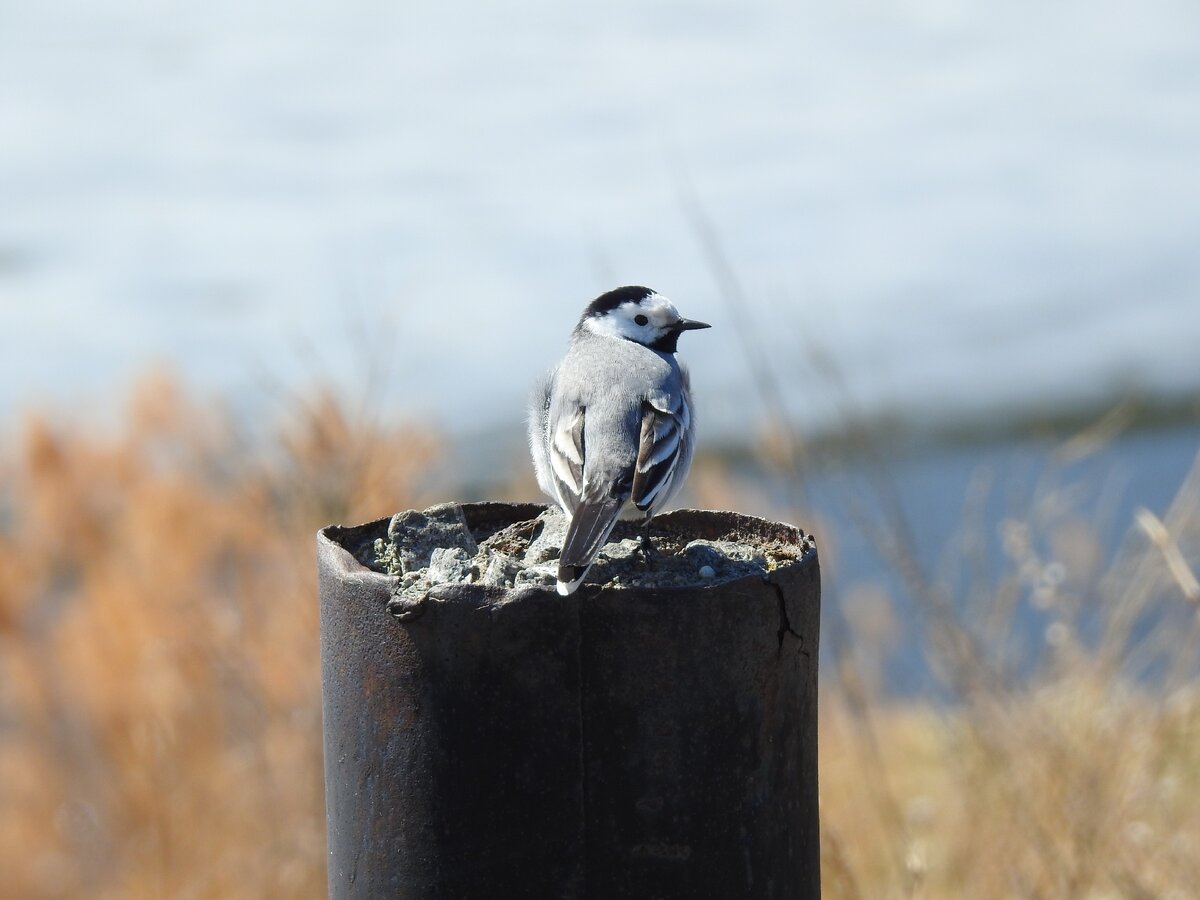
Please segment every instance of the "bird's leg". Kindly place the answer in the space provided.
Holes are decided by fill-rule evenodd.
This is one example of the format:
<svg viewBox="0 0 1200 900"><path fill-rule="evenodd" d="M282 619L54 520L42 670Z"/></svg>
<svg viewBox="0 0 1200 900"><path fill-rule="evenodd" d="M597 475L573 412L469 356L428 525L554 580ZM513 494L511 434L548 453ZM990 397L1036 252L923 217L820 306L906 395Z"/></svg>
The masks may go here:
<svg viewBox="0 0 1200 900"><path fill-rule="evenodd" d="M651 540L650 531L650 523L651 519L648 516L644 521L640 532L638 536L638 551L644 561L648 561L658 553Z"/></svg>

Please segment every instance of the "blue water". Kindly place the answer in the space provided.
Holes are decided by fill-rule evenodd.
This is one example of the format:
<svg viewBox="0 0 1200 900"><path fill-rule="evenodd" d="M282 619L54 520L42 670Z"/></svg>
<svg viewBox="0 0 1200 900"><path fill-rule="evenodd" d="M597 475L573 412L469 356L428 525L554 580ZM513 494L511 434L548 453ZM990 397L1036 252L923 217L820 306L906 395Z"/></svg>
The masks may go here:
<svg viewBox="0 0 1200 900"><path fill-rule="evenodd" d="M1062 445L1030 440L983 448L963 447L881 460L883 472L856 462L839 472L813 470L806 481L807 503L822 552L823 588L823 658L827 666L838 652L854 651L878 677L880 687L893 694L937 693L946 687L927 655L927 605L918 599L908 581L899 575L895 557L880 549L880 539L896 538L903 553L911 556L925 579L948 599L957 619L981 634L1000 579L1013 574L1015 565L1004 550L1003 532L1015 523L1029 524L1033 548L1044 565L1055 563L1055 536L1081 529L1090 536L1087 546L1098 553L1086 572L1077 558L1061 560L1067 587L1087 598L1077 626L1083 632L1105 618L1098 578L1120 555L1121 542L1133 525L1135 509L1144 507L1162 518L1200 453L1200 425L1118 436L1083 459L1062 460ZM1011 674L1020 679L1037 673L1049 657L1046 631L1062 618L1057 608L1041 609L1032 599L1033 580L1023 587L1006 640L1012 645ZM845 620L863 616L865 603L867 617L884 621L882 641L861 640ZM978 567L985 589L972 599L968 546L978 546ZM1200 547L1183 543L1193 569L1200 569ZM899 509L908 530L897 530L894 509ZM894 491L895 505L883 499Z"/></svg>

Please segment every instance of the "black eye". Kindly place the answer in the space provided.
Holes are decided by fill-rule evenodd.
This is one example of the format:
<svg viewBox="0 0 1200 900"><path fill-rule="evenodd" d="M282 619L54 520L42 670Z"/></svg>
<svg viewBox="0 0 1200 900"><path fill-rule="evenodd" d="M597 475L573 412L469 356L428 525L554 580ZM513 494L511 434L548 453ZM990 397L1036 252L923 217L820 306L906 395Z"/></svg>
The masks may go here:
<svg viewBox="0 0 1200 900"><path fill-rule="evenodd" d="M635 323L640 326L644 326L649 323L648 317L642 314L638 314L634 319Z"/></svg>

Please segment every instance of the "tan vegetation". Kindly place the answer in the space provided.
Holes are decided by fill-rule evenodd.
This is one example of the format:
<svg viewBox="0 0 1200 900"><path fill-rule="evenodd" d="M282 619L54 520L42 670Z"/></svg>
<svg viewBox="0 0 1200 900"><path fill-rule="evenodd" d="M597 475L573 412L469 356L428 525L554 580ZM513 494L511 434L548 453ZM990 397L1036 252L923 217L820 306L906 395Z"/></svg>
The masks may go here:
<svg viewBox="0 0 1200 900"><path fill-rule="evenodd" d="M109 428L74 426L64 416L28 418L13 437L0 468L0 867L6 897L315 897L324 891L324 829L313 534L331 521L355 522L443 499L454 487L429 480L437 441L424 430L381 427L349 412L333 395L288 403L279 425L249 440L216 405L197 402L159 376L138 387L123 418ZM1190 897L1200 877L1200 699L1196 683L1195 566L1200 538L1200 476L1195 476L1161 520L1146 511L1122 549L1102 548L1055 487L1043 493L1047 508L1006 526L1003 543L1013 565L1001 579L974 583L969 616L953 614L932 578L907 573L927 615L927 651L950 687L950 703L894 705L871 662L886 650L890 597L865 592L845 597L842 638L822 693L821 768L825 892L827 897ZM1027 602L1053 614L1033 679L1012 676L1012 611ZM693 482L699 500L737 506L738 488L714 460L700 460ZM1167 612L1166 626L1146 631L1136 625L1144 611ZM1082 637L1093 613L1101 625L1095 641Z"/></svg>
<svg viewBox="0 0 1200 900"><path fill-rule="evenodd" d="M434 442L418 432L382 430L354 420L329 396L295 408L265 447L249 447L218 409L192 402L161 376L142 384L113 434L102 436L36 417L24 423L16 455L6 462L2 491L9 510L0 539L0 861L7 897L314 897L324 891L324 833L314 536L321 523L367 519L426 498L421 482Z"/></svg>
<svg viewBox="0 0 1200 900"><path fill-rule="evenodd" d="M895 614L886 595L847 596L842 610L825 610L846 619L834 679L826 678L820 735L824 872L829 897L1183 898L1193 896L1200 874L1200 685L1197 679L1200 621L1194 566L1200 552L1200 461L1161 520L1143 508L1126 539L1116 548L1102 545L1097 529L1078 512L1089 487L1048 476L1025 519L1004 521L998 538L1009 564L999 576L973 575L963 595L950 599L941 585L918 570L904 573L923 620L923 649L949 695L941 704L896 708L888 703L873 662L886 652ZM1046 625L1032 647L1015 625L1022 607L1030 607ZM958 565L980 558L982 536L965 526Z"/></svg>

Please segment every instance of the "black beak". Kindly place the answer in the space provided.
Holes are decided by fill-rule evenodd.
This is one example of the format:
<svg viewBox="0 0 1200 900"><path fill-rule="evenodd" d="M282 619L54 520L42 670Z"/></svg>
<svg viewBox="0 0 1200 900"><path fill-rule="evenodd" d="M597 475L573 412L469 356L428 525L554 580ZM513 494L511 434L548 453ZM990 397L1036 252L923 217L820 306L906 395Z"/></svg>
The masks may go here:
<svg viewBox="0 0 1200 900"><path fill-rule="evenodd" d="M660 352L673 353L677 352L677 342L683 331L702 329L711 327L708 323L680 318L655 342L649 345L652 349Z"/></svg>

